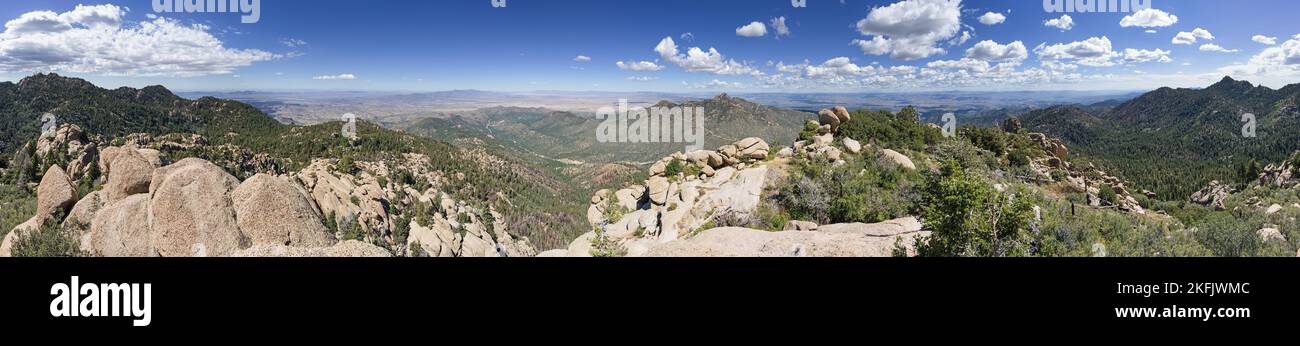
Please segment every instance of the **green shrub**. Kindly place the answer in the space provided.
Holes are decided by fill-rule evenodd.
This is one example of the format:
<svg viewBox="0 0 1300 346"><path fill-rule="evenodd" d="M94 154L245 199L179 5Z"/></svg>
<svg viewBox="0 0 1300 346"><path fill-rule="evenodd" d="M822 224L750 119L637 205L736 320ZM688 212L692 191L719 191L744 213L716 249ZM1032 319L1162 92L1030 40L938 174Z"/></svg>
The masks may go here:
<svg viewBox="0 0 1300 346"><path fill-rule="evenodd" d="M1241 221L1226 212L1215 212L1207 217L1200 223L1195 226L1197 239L1201 244L1212 252L1215 256L1224 257L1243 257L1256 256L1259 252L1262 243L1256 232L1260 227L1251 223Z"/></svg>
<svg viewBox="0 0 1300 346"><path fill-rule="evenodd" d="M1022 167L1030 165L1030 161L1027 151L1020 149L1011 151L1008 155L1008 160L1011 165L1015 167Z"/></svg>
<svg viewBox="0 0 1300 346"><path fill-rule="evenodd" d="M58 219L59 214L49 218L37 229L19 234L14 241L11 252L13 257L83 257L88 256L80 250L79 235L71 230L64 230L60 225Z"/></svg>
<svg viewBox="0 0 1300 346"><path fill-rule="evenodd" d="M1032 206L1027 203L1025 198L1014 198L995 191L984 181L967 175L955 161L947 161L939 175L931 178L924 192L921 206L925 229L933 231L930 236L918 242L918 253L923 256L954 257L990 257L1021 256L1031 252L1024 239L1027 234L1029 220L1032 216Z"/></svg>
<svg viewBox="0 0 1300 346"><path fill-rule="evenodd" d="M1119 198L1116 192L1113 187L1107 184L1102 184L1099 189L1098 198L1105 204L1114 206L1119 204Z"/></svg>
<svg viewBox="0 0 1300 346"><path fill-rule="evenodd" d="M782 213L784 217L812 221L822 224L854 222L873 223L905 216L915 208L917 195L913 190L920 180L920 176L892 165L869 160L854 160L838 166L820 161L800 159L793 164L790 175L785 182L778 186L775 198L788 215Z"/></svg>
<svg viewBox="0 0 1300 346"><path fill-rule="evenodd" d="M681 161L675 158L666 165L664 173L666 177L672 178L676 177L683 172L683 165Z"/></svg>

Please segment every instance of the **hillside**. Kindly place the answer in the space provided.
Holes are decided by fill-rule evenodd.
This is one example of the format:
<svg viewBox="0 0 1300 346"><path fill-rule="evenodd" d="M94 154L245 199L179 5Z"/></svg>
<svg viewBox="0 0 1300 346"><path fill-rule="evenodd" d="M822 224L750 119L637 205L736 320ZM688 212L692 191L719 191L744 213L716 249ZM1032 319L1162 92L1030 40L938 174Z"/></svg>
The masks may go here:
<svg viewBox="0 0 1300 346"><path fill-rule="evenodd" d="M382 169L370 174L391 186L386 189L405 190L404 185L429 187L480 208L495 207L503 213L507 223L540 245L568 241L582 228L571 216L582 206L568 197L573 195L572 186L558 181L542 170L508 156L499 156L479 148L462 148L446 142L386 129L367 122L357 123L357 139L344 138L340 133L342 123L334 122L302 127L280 124L253 107L242 103L212 98L189 100L176 96L163 87L101 89L83 80L50 74L33 76L16 83L0 84L0 122L6 124L4 137L5 153L5 178L6 184L23 185L41 180L41 173L54 166L69 168L70 178L90 191L106 183L96 163L101 152L108 147L133 146L157 151L163 162L178 162L187 157L210 161L240 180L259 174L287 175L307 169L321 160L342 166L366 163L399 167L413 153L427 158L419 169L436 173L430 181L419 182L403 177L412 172ZM47 112L58 115L60 135L39 142L39 116ZM386 213L404 213L399 204L385 199Z"/></svg>
<svg viewBox="0 0 1300 346"><path fill-rule="evenodd" d="M448 118L424 118L393 125L409 132L454 141L469 138L497 141L496 145L543 158L598 163L633 162L648 162L683 149L679 143L660 143L629 145L625 143L599 143L595 135L601 122L589 115L535 108L496 107L463 113ZM662 101L654 106L703 107L706 111L704 126L706 133L705 147L716 147L747 137L756 136L772 142L788 141L795 136L807 121L816 119L813 114L764 106L739 98L722 94L710 99L677 103Z"/></svg>
<svg viewBox="0 0 1300 346"><path fill-rule="evenodd" d="M1300 109L1296 102L1300 94L1300 83L1276 90L1225 77L1221 82L1204 89L1183 89L1161 88L1117 105L1063 106L1031 111L1020 116L1025 127L1061 138L1080 154L1118 175L1134 182L1141 188L1152 190L1165 200L1184 200L1214 179L1239 185L1254 178L1250 167L1283 160L1300 147L1295 134L1300 132ZM1256 115L1256 138L1243 137L1242 129L1246 124L1241 118L1246 112Z"/></svg>

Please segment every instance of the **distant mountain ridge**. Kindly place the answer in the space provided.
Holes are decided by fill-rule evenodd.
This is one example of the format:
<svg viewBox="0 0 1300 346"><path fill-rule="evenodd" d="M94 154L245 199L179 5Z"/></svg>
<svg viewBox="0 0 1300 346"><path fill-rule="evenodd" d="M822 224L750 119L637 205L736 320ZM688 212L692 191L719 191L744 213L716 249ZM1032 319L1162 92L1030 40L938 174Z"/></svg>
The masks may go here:
<svg viewBox="0 0 1300 346"><path fill-rule="evenodd" d="M1300 148L1300 83L1274 89L1227 77L1205 89L1161 88L1111 107L1061 106L1032 111L1021 115L1025 127L1061 138L1085 156L1098 160L1115 173L1157 193L1164 199L1184 199L1212 180L1232 181L1249 179L1238 172L1240 168L1256 163L1282 161ZM1244 137L1242 129L1249 124L1242 119L1245 114L1254 114L1256 138Z"/></svg>

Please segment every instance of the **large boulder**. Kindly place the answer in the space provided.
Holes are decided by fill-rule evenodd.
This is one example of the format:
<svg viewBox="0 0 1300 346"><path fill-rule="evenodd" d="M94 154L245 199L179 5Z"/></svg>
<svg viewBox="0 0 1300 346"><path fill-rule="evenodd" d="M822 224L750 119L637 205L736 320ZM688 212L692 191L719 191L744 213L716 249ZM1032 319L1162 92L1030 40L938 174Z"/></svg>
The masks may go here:
<svg viewBox="0 0 1300 346"><path fill-rule="evenodd" d="M1224 203L1228 196L1237 191L1233 187L1227 184L1223 184L1216 180L1211 182L1204 188L1198 191L1191 196L1191 201L1195 203L1207 206L1211 206L1217 210L1226 210Z"/></svg>
<svg viewBox="0 0 1300 346"><path fill-rule="evenodd" d="M372 257L392 257L391 253L384 249L375 245L356 240L349 240L327 247L299 247L279 245L261 245L242 250L236 251L227 256L232 257L302 257L315 258L338 257L349 258Z"/></svg>
<svg viewBox="0 0 1300 346"><path fill-rule="evenodd" d="M593 257L591 252L592 250L592 244L597 236L594 232L589 232L580 236L571 242L566 252L566 257Z"/></svg>
<svg viewBox="0 0 1300 346"><path fill-rule="evenodd" d="M36 212L35 216L42 222L48 217L57 211L66 211L77 202L77 190L64 170L55 164L49 168L43 177L37 189L37 199Z"/></svg>
<svg viewBox="0 0 1300 346"><path fill-rule="evenodd" d="M102 152L100 160L101 169L107 176L103 189L107 193L106 200L112 202L136 194L149 192L153 172L157 167L153 161L136 149L128 147L109 147Z"/></svg>
<svg viewBox="0 0 1300 346"><path fill-rule="evenodd" d="M919 220L913 217L903 218L870 224L858 223L851 223L824 225L817 228L817 231L825 233L856 233L874 236L888 236L918 232L922 230L922 225Z"/></svg>
<svg viewBox="0 0 1300 346"><path fill-rule="evenodd" d="M149 221L149 194L137 194L109 204L96 214L91 224L90 232L83 239L82 250L96 256L111 257L150 257L159 255L153 245Z"/></svg>
<svg viewBox="0 0 1300 346"><path fill-rule="evenodd" d="M667 178L661 177L652 177L647 182L650 200L657 205L662 205L666 204L668 197L670 184Z"/></svg>
<svg viewBox="0 0 1300 346"><path fill-rule="evenodd" d="M739 156L744 159L760 160L764 159L768 156L770 148L768 144L763 139L756 137L749 137L736 142L734 144L738 151Z"/></svg>
<svg viewBox="0 0 1300 346"><path fill-rule="evenodd" d="M64 230L73 230L80 234L84 234L90 230L91 224L97 214L107 203L103 197L105 192L99 191L95 191L88 194L76 203L65 219L63 225Z"/></svg>
<svg viewBox="0 0 1300 346"><path fill-rule="evenodd" d="M851 119L851 115L848 111L846 107L842 106L837 106L832 109L836 117L838 118L841 125L850 121Z"/></svg>
<svg viewBox="0 0 1300 346"><path fill-rule="evenodd" d="M882 152L883 156L896 164L900 167L909 170L916 170L916 166L911 159L904 155L895 151L888 149L883 149Z"/></svg>
<svg viewBox="0 0 1300 346"><path fill-rule="evenodd" d="M861 143L851 138L843 138L843 144L845 148L849 153L856 154L860 154L863 148Z"/></svg>
<svg viewBox="0 0 1300 346"><path fill-rule="evenodd" d="M894 220L890 225L878 228L869 225L848 227L853 229L834 230L833 225L822 226L816 231L790 231L774 232L732 227L707 230L693 237L669 242L652 247L645 255L651 257L888 257L893 255L897 246L901 246L910 255L915 255L915 244L918 238L925 236L928 232L914 231L898 228L889 233L886 229L911 222ZM825 231L830 226L833 231Z"/></svg>
<svg viewBox="0 0 1300 346"><path fill-rule="evenodd" d="M819 112L819 124L823 126L829 126L829 128L832 132L837 130L840 125L840 118L836 115L834 111L830 109L824 109Z"/></svg>
<svg viewBox="0 0 1300 346"><path fill-rule="evenodd" d="M231 194L240 185L238 180L218 167L201 159L189 158L155 171L150 186L151 199L149 208L151 236L160 255L164 257L215 257L226 256L251 245L250 240L239 231Z"/></svg>
<svg viewBox="0 0 1300 346"><path fill-rule="evenodd" d="M240 184L233 192L231 197L239 230L249 237L253 245L279 245L309 247L325 247L335 244L334 235L330 234L323 224L321 216L300 186L283 178L265 174L257 174Z"/></svg>

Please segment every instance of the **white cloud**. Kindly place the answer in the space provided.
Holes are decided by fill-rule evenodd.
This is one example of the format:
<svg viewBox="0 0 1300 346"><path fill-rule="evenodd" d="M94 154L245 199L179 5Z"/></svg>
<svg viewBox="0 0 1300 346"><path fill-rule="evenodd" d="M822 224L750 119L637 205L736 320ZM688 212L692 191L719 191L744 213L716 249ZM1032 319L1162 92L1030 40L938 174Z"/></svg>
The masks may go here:
<svg viewBox="0 0 1300 346"><path fill-rule="evenodd" d="M655 50L663 59L691 72L706 72L721 75L761 75L761 72L743 63L738 62L733 59L727 59L713 47L706 51L698 47L690 47L685 54L679 54L678 48L671 37L666 37L656 46Z"/></svg>
<svg viewBox="0 0 1300 346"><path fill-rule="evenodd" d="M1071 16L1067 15L1063 15L1059 18L1051 19L1044 21L1043 25L1045 26L1057 28L1063 31L1067 31L1071 30L1074 26L1074 22Z"/></svg>
<svg viewBox="0 0 1300 346"><path fill-rule="evenodd" d="M859 76L874 72L874 67L870 66L860 66L852 63L850 59L846 57L838 57L826 61L819 65L815 66L804 66L804 76L812 78L838 78L854 76Z"/></svg>
<svg viewBox="0 0 1300 346"><path fill-rule="evenodd" d="M326 75L316 76L311 79L315 80L354 80L359 79L353 74L341 74L337 75Z"/></svg>
<svg viewBox="0 0 1300 346"><path fill-rule="evenodd" d="M632 81L652 81L660 79L658 77L648 76L631 76L626 78L627 80Z"/></svg>
<svg viewBox="0 0 1300 346"><path fill-rule="evenodd" d="M889 54L892 58L902 60L916 60L947 52L943 49L935 46L938 42L946 41L956 36L961 26L960 20L961 8L960 1L948 0L907 0L872 9L868 15L857 23L856 27L862 35L873 36L868 40L854 40L853 44L858 45L867 55L880 55Z"/></svg>
<svg viewBox="0 0 1300 346"><path fill-rule="evenodd" d="M1294 79L1300 77L1300 34L1291 39L1276 46L1267 48L1250 59L1248 63L1243 64L1226 66L1219 69L1219 73L1237 76L1250 76L1255 79L1259 79L1272 81L1279 85L1294 83Z"/></svg>
<svg viewBox="0 0 1300 346"><path fill-rule="evenodd" d="M980 73L989 71L991 67L988 61L968 58L964 58L959 60L939 60L931 62L926 65L927 68L937 69L958 70Z"/></svg>
<svg viewBox="0 0 1300 346"><path fill-rule="evenodd" d="M783 16L771 19L770 24L772 26L774 33L776 37L789 36L791 33L789 28L786 24L786 18Z"/></svg>
<svg viewBox="0 0 1300 346"><path fill-rule="evenodd" d="M1277 37L1270 37L1262 35L1255 35L1252 37L1252 41L1263 44L1268 45L1275 45Z"/></svg>
<svg viewBox="0 0 1300 346"><path fill-rule="evenodd" d="M1215 38L1209 31L1198 27L1190 32L1179 32L1172 40L1172 44L1190 45L1196 43L1198 39L1209 40L1214 40Z"/></svg>
<svg viewBox="0 0 1300 346"><path fill-rule="evenodd" d="M1129 48L1124 50L1123 54L1125 61L1142 63L1154 61L1162 63L1167 63L1172 62L1172 58L1170 58L1171 51L1168 51L1159 49L1151 50L1142 50Z"/></svg>
<svg viewBox="0 0 1300 346"><path fill-rule="evenodd" d="M1006 19L1006 16L1002 14L994 12L988 12L983 15L977 18L979 22L985 25L994 25L1004 23Z"/></svg>
<svg viewBox="0 0 1300 346"><path fill-rule="evenodd" d="M288 38L284 38L279 42L283 45L293 48L304 46L308 45L308 43L300 39Z"/></svg>
<svg viewBox="0 0 1300 346"><path fill-rule="evenodd" d="M276 59L282 56L255 49L231 49L207 31L211 28L201 24L187 25L161 17L131 25L125 25L122 20L128 10L114 5L78 6L74 10L62 13L47 11L28 12L6 23L4 32L0 34L0 71L56 71L99 74L113 76L165 76L184 77L234 73L235 69L251 65L256 62Z"/></svg>
<svg viewBox="0 0 1300 346"><path fill-rule="evenodd" d="M971 31L962 31L961 35L954 39L949 41L949 45L955 46L959 46L963 45L971 39L975 37L974 36Z"/></svg>
<svg viewBox="0 0 1300 346"><path fill-rule="evenodd" d="M1200 52L1201 51L1213 52L1232 53L1238 52L1238 49L1233 49L1229 50L1215 44L1205 44L1199 47Z"/></svg>
<svg viewBox="0 0 1300 346"><path fill-rule="evenodd" d="M1108 37L1091 37L1083 41L1050 45L1042 44L1035 48L1034 52L1038 55L1040 60L1072 60L1081 65L1096 67L1104 67L1116 65L1112 60L1121 55L1114 51L1112 44Z"/></svg>
<svg viewBox="0 0 1300 346"><path fill-rule="evenodd" d="M592 60L589 56L581 55L577 55L573 60L573 61L578 62L589 62Z"/></svg>
<svg viewBox="0 0 1300 346"><path fill-rule="evenodd" d="M1167 27L1177 23L1178 17L1158 9L1150 8L1146 8L1123 18L1120 23L1121 27L1141 27L1145 28L1156 27Z"/></svg>
<svg viewBox="0 0 1300 346"><path fill-rule="evenodd" d="M687 85L689 88L696 89L742 89L746 87L745 85L739 82L729 82L715 79L703 84L697 84L691 85L683 81L683 85Z"/></svg>
<svg viewBox="0 0 1300 346"><path fill-rule="evenodd" d="M663 69L664 67L654 62L646 61L631 61L627 62L619 61L615 63L619 69L631 71L645 72L648 71L658 71Z"/></svg>
<svg viewBox="0 0 1300 346"><path fill-rule="evenodd" d="M761 37L767 35L767 30L766 26L762 22L754 21L744 26L737 28L735 32L738 36L747 37Z"/></svg>
<svg viewBox="0 0 1300 346"><path fill-rule="evenodd" d="M966 57L986 61L1011 61L1018 62L1022 61L1028 57L1028 52L1022 41L1015 41L1005 45L1001 45L991 40L986 40L978 43L966 51Z"/></svg>

